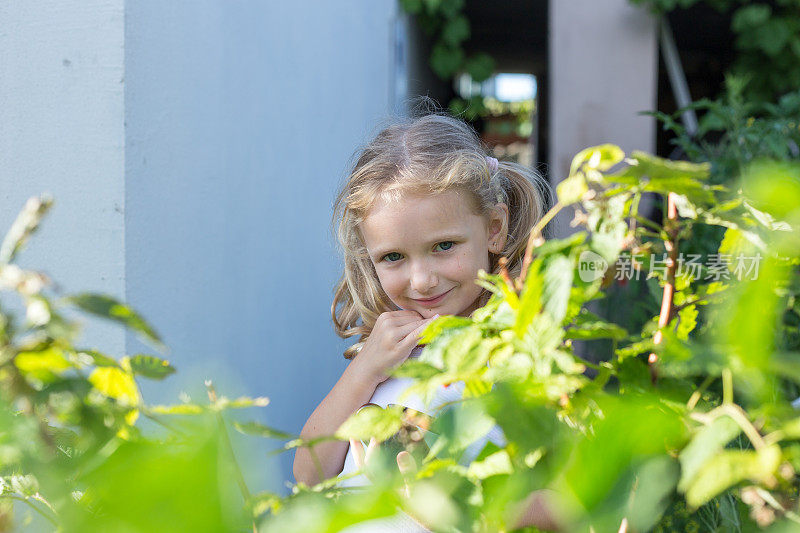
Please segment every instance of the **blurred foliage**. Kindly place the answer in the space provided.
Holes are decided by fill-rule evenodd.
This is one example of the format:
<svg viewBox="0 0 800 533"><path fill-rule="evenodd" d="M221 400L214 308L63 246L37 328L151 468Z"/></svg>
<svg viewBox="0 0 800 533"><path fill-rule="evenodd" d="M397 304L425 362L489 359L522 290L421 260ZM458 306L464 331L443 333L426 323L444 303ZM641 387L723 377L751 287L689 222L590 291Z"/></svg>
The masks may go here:
<svg viewBox="0 0 800 533"><path fill-rule="evenodd" d="M745 91L746 98L753 101L775 101L781 96L800 87L800 0L753 1L749 0L630 0L633 4L646 5L655 13L666 13L679 9L684 9L703 2L719 11L732 13L731 29L736 36L735 45L738 52L730 73L745 77L748 81Z"/></svg>
<svg viewBox="0 0 800 533"><path fill-rule="evenodd" d="M434 417L415 472L399 472L388 446L365 468L374 484L360 490L344 488L336 477L311 487L297 483L288 495L248 492L228 436L227 409L266 405L266 398L225 399L208 383L209 402L156 406L144 403L136 379L165 379L174 369L157 355L138 354L115 357L74 346L78 326L66 317L65 309L104 316L137 332L158 348L162 344L155 330L135 311L105 295L53 297L54 288L44 275L17 267L14 257L50 205L48 200L30 200L0 248L0 373L2 396L0 415L0 500L19 502L64 531L337 531L358 523L404 513L435 531L512 531L531 492L544 490L564 530L630 531L739 531L799 524L797 470L800 466L800 413L792 406L800 381L797 344L785 341L800 322L800 231L800 164L759 158L743 166L740 190L709 182L709 165L664 160L637 151L627 156L616 146L604 145L583 150L573 161L569 177L558 188L558 202L533 231L522 277L479 273L479 283L493 294L487 304L468 317L441 316L423 332L424 353L393 371L395 376L414 378L409 392L430 401L444 385L463 386L463 398L443 406ZM716 253L760 256L758 276L738 280L732 267L714 276L708 267L690 273L671 266L650 272L654 290L674 287L671 318L659 329L656 317L633 331L587 312L586 304L602 299L619 273L619 257L636 254L635 268L646 272L680 241L706 225L726 228ZM360 410L333 435L307 442L254 421L234 424L241 433L284 441L279 453L327 439L375 438L403 445L395 433L406 425L402 408ZM638 214L642 194L672 194L681 218L654 223ZM565 239L544 241L539 232L564 207L574 207L578 232ZM582 360L572 348L575 339L590 343L614 341L614 358L598 363ZM496 424L504 431L504 443L486 442L473 460L467 450ZM149 435L136 423L143 419L162 425L165 435ZM6 504L0 521L7 530L16 517ZM19 313L12 312L7 296L17 297Z"/></svg>
<svg viewBox="0 0 800 533"><path fill-rule="evenodd" d="M471 34L470 22L463 12L464 0L400 0L400 6L408 14L414 17L423 30L434 42L429 60L429 64L432 70L441 80L451 82L459 72L468 74L473 82L481 83L491 77L495 68L495 61L489 54L481 52L467 57L463 46ZM467 99L455 97L446 105L453 114L464 117L471 121L479 116L483 116L487 109L482 98L477 96Z"/></svg>
<svg viewBox="0 0 800 533"><path fill-rule="evenodd" d="M481 95L474 95L468 99L454 98L449 105L449 111L454 115L462 117L468 121L474 121L480 118L487 119L483 134L503 136L516 135L522 137L530 137L534 129L533 118L536 103L534 99L511 102L504 102L492 97L485 97ZM493 129L491 118L504 118L513 116L513 121L503 122L500 129Z"/></svg>
<svg viewBox="0 0 800 533"><path fill-rule="evenodd" d="M434 41L429 63L434 73L443 80L450 80L459 72L468 72L473 80L479 82L489 78L494 71L494 61L488 54L482 53L467 57L462 44L469 39L471 31L469 19L463 14L464 0L401 0L400 5L405 12L416 17L420 26Z"/></svg>
<svg viewBox="0 0 800 533"><path fill-rule="evenodd" d="M72 318L82 312L126 326L159 351L164 348L156 331L134 310L110 296L95 294L62 295L45 274L21 268L14 260L53 203L48 198L30 199L9 231L0 248L0 504L0 531L36 524L39 531L49 523L53 531L235 531L254 527L246 502L250 495L241 481L242 475L232 451L223 414L227 409L266 405L266 398L241 398L233 400L218 396L209 382L209 403L192 403L188 397L176 405L147 405L142 398L136 379L162 380L176 371L164 358L149 354L126 355L118 358L76 344L80 325ZM167 433L148 435L136 423L145 417Z"/></svg>

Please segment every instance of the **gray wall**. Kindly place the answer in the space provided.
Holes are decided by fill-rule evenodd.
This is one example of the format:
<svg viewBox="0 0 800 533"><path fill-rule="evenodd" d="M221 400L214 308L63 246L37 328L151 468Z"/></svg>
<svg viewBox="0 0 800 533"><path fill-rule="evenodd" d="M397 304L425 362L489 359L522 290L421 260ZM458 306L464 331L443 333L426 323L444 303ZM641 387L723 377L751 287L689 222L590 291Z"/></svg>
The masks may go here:
<svg viewBox="0 0 800 533"><path fill-rule="evenodd" d="M342 2L112 1L79 2L7 0L0 7L0 225L6 229L27 197L49 189L58 201L52 216L22 259L28 264L45 268L69 291L104 291L126 299L161 332L178 373L161 384L142 383L149 402L174 402L182 390L203 401L203 379L213 379L222 395L269 395L272 405L243 415L298 433L309 414L337 380L346 364L341 355L346 343L333 334L329 308L340 265L329 230L332 201L350 157L392 107L391 67L395 1L350 0ZM270 444L242 437L237 442L250 462L246 474L253 489L279 490L291 474L291 452L276 461L265 458ZM117 329L101 325L86 332L92 344L116 355L153 350Z"/></svg>

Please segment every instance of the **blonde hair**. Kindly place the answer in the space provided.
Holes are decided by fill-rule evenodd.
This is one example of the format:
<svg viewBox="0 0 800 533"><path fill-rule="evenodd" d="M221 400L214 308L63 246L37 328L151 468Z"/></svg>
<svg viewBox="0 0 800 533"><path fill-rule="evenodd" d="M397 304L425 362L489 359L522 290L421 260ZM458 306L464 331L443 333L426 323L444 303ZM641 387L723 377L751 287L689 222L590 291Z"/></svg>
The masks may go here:
<svg viewBox="0 0 800 533"><path fill-rule="evenodd" d="M359 341L344 352L345 358L350 359L356 355L370 334L379 314L397 309L383 290L362 238L358 225L365 219L375 199L380 196L397 198L405 192L424 192L436 194L456 187L468 193L475 214L487 217L490 210L499 202L505 203L509 210L508 233L504 248L499 255L490 253L490 272L499 273L498 258L507 257L509 274L518 276L530 231L552 202L552 195L549 185L541 175L529 168L512 162L500 161L498 165L489 165L488 151L472 128L463 121L441 113L434 113L397 122L385 128L362 150L352 171L338 194L334 205L332 225L344 257L343 273L336 286L331 312L336 333L343 338L360 335ZM480 305L488 301L489 292L484 289L481 295Z"/></svg>

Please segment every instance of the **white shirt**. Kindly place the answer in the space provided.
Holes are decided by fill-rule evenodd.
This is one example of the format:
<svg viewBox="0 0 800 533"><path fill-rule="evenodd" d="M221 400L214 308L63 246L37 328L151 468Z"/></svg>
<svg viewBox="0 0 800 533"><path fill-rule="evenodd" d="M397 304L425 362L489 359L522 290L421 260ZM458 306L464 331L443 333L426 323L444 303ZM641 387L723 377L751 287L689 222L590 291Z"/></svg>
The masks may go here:
<svg viewBox="0 0 800 533"><path fill-rule="evenodd" d="M402 405L433 416L443 404L463 398L464 382L459 381L446 386L440 387L430 405L426 405L418 395L409 395L403 400ZM398 400L403 392L415 381L410 378L390 378L378 385L369 402L385 408L390 404L399 404ZM465 451L462 461L471 462L480 452L489 440L501 447L506 446L505 438L499 426L495 426L482 437L473 442ZM343 469L339 477L348 476L358 470L352 450L348 448ZM351 486L355 487L369 485L369 481L363 474L341 481L339 486L346 487ZM408 358L417 358L422 352L423 346L415 346Z"/></svg>

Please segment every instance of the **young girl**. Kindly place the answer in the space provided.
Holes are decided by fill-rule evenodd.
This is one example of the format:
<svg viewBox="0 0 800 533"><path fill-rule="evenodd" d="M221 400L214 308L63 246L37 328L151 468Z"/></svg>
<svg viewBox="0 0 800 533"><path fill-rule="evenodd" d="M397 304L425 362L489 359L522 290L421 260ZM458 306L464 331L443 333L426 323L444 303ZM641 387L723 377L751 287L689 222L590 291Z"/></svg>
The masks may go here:
<svg viewBox="0 0 800 533"><path fill-rule="evenodd" d="M345 351L344 357L351 360L338 382L312 413L300 434L303 439L333 434L348 417L369 401L384 406L395 401L404 388L386 374L422 348L416 346L421 332L438 315L468 316L488 301L490 293L474 282L480 269L498 274L498 258L506 256L510 275L518 276L530 231L545 212L552 197L544 179L527 167L491 158L472 128L460 120L440 114L430 114L387 127L365 148L335 202L334 217L338 239L344 254L344 271L335 292L332 313L336 333L345 338L358 335L360 340ZM329 441L314 446L315 459L307 448L297 449L293 469L296 481L311 484L319 481L319 468L326 479L341 473L346 462L353 465L353 451L346 441ZM430 406L408 405L429 412Z"/></svg>

